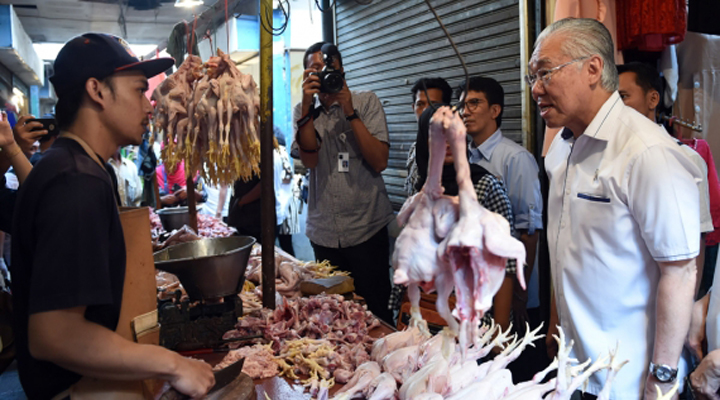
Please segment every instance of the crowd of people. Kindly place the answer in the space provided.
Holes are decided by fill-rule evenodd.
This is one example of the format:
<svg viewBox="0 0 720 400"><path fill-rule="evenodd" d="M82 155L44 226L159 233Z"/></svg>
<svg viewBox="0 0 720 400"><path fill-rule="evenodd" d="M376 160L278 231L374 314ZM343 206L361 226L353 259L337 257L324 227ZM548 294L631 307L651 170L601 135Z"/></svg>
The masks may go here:
<svg viewBox="0 0 720 400"><path fill-rule="evenodd" d="M537 157L502 133L505 94L502 85L490 77L472 76L454 89L442 77L422 77L410 91L418 131L408 154L406 189L409 196L421 190L427 178L429 125L435 111L457 99L457 115L466 128L471 178L481 205L507 219L513 234L526 247L525 281L537 270L541 230L546 230L552 280L551 313L545 346L551 358L558 325L575 344L571 356L582 361L618 346L618 358L631 360L615 378L611 399L656 399L656 385L665 392L686 377L684 392L715 399L720 385L720 302L713 292L715 257L704 257L714 226L709 195L720 188L709 161L658 124L656 112L663 91L657 70L644 64L615 65L613 39L603 24L591 19L563 19L547 27L537 38L525 78L547 127L563 129L553 140L544 162L550 190L544 203ZM68 42L58 56L52 81L59 98L55 115L62 133L52 140L31 117L22 117L13 129L4 117L0 124L0 171L12 166L20 191L0 186L0 230L14 233L10 275L12 281L19 373L29 398L67 398L87 379L135 380L160 377L188 396L203 396L215 382L210 367L159 347L134 343L114 333L124 298L125 247L117 207L142 204L147 171L121 155L120 147L141 145L152 106L145 96L149 78L171 66L171 58L139 62L116 37L89 33ZM305 51L302 98L293 111L294 138L290 150L309 171L306 233L316 257L351 273L357 292L377 316L394 325L404 292L390 280L391 226L395 218L382 173L388 166L391 140L382 103L373 92L351 91L346 82L335 94L324 90L319 73L325 65L325 43L317 43ZM197 176L195 195L207 213L226 220L240 232L260 239L260 175L219 189L208 186ZM537 299L530 298L514 276L518 265L508 261L505 278L487 315L505 328L541 324ZM291 199L296 181L283 142L275 152L276 228L281 247L292 254L291 235L299 230ZM187 200L185 171L166 171L161 164L154 172L163 206L183 205ZM447 196L458 194L452 154L446 151L441 182ZM602 389L605 375L594 374L579 398L592 399ZM534 352L535 358L516 361L530 374L545 367L550 360ZM331 46L333 67L344 74L341 53ZM88 56L108 61L82 69L76 64ZM687 360L699 365L691 375ZM37 139L40 143L36 155L30 154ZM684 346L693 357L682 357Z"/></svg>
<svg viewBox="0 0 720 400"><path fill-rule="evenodd" d="M542 226L543 204L537 158L501 133L505 94L501 85L490 77L474 76L457 87L458 115L466 126L471 176L480 204L506 218L526 250L525 271L527 281L537 265L539 230L547 229L553 289L550 326L546 342L549 357L555 351L553 335L560 325L575 344L572 356L584 361L612 348L620 341L618 357L631 361L616 379L611 399L656 398L656 385L666 392L688 371L681 353L688 340L692 300L702 289L700 279L714 272L715 256L704 259L706 235L714 231L708 193L720 186L709 178L708 162L658 123L656 112L662 92L658 70L644 64L615 65L612 36L600 22L587 19L565 19L546 28L536 41L526 79L547 127L564 129L553 141L544 163L550 186L547 204L547 227ZM405 288L389 288L387 227L392 219L388 197L380 176L388 162L390 142L384 112L377 96L370 92L354 92L345 85L339 93L323 93L317 73L323 68L322 42L306 50L302 101L294 108L295 148L302 163L311 170L307 230L317 258L326 258L355 277L357 293L364 297L373 312L392 323L398 308ZM429 122L435 109L451 103L453 92L447 81L438 77L420 78L411 89L412 109L418 123L417 139L408 152L406 190L409 197L421 189L427 176ZM539 323L538 314L528 309L529 297L514 277L515 265L508 263L506 276L489 313L502 327ZM692 388L707 395L719 388L716 347L691 377ZM457 193L452 157L447 153L441 181L447 195ZM697 303L692 325L705 336L705 320L712 293ZM593 375L582 397L590 400L601 391L604 374ZM333 54L334 68L344 73L340 52ZM697 357L702 357L699 335L694 340ZM540 370L549 360L534 361L534 371ZM717 312L712 321L717 336Z"/></svg>

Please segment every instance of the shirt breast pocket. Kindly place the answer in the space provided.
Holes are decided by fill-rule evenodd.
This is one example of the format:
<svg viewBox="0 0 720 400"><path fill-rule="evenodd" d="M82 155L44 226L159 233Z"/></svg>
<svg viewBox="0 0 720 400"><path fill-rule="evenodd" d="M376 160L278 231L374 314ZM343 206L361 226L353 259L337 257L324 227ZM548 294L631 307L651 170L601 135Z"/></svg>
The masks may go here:
<svg viewBox="0 0 720 400"><path fill-rule="evenodd" d="M578 193L576 198L591 202L604 203L610 203L611 199L610 198L600 194L580 193Z"/></svg>

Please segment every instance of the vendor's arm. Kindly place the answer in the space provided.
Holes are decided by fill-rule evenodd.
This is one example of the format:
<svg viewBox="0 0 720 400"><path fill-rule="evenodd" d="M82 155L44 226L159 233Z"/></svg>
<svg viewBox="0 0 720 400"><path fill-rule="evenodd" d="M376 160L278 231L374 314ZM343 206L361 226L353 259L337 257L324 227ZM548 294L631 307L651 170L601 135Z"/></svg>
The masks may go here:
<svg viewBox="0 0 720 400"><path fill-rule="evenodd" d="M676 369L690 325L694 294L696 267L694 258L686 260L667 262L659 262L660 270L660 278L656 298L656 326L653 353L651 361L657 365L667 365ZM675 383L660 384L650 373L646 381L645 399L655 399L657 394L654 385L659 385L665 394Z"/></svg>
<svg viewBox="0 0 720 400"><path fill-rule="evenodd" d="M169 381L176 389L185 394L197 398L204 396L214 384L214 377L211 367L205 362L183 357L176 353L159 346L138 344L125 339L109 329L84 319L85 307L78 307L70 309L43 312L31 315L29 321L29 349L34 358L51 362L81 375L93 378L117 380L139 380L151 378L157 378Z"/></svg>
<svg viewBox="0 0 720 400"><path fill-rule="evenodd" d="M2 150L0 153L0 172L3 174L12 166L20 184L22 184L32 168L31 164L24 154L22 150L15 140L14 134L12 129L7 121L7 117L4 112L0 124L0 147Z"/></svg>
<svg viewBox="0 0 720 400"><path fill-rule="evenodd" d="M294 123L297 127L295 140L299 149L300 158L303 164L307 168L315 168L318 162L318 155L320 147L320 143L317 139L314 124L314 119L311 113L316 95L320 93L320 78L316 75L310 75L311 72L318 72L314 69L306 69L304 72L304 80L302 84L303 96L300 108L295 110L295 114L293 118Z"/></svg>

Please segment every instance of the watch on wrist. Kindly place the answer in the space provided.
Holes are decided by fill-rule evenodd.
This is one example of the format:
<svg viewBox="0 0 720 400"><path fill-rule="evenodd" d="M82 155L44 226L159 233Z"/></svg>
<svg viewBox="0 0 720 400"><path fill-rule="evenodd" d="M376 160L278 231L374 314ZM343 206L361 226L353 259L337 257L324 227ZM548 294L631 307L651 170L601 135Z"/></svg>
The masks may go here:
<svg viewBox="0 0 720 400"><path fill-rule="evenodd" d="M359 119L359 117L356 110L353 110L353 113L350 115L345 117L348 122L353 120L355 119Z"/></svg>
<svg viewBox="0 0 720 400"><path fill-rule="evenodd" d="M662 364L661 365L657 365L651 362L650 364L649 371L652 376L660 382L665 383L669 383L675 381L678 371L676 368L671 368L670 366Z"/></svg>

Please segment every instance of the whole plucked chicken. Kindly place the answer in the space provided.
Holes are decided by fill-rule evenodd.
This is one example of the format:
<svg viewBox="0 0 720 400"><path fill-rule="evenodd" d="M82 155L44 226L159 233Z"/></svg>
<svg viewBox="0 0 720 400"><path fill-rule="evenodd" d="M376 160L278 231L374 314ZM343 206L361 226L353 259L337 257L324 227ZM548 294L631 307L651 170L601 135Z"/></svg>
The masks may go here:
<svg viewBox="0 0 720 400"><path fill-rule="evenodd" d="M435 112L430 123L429 134L429 161L427 179L420 192L406 201L398 216L398 223L405 226L398 238L393 256L394 283L408 285L408 292L411 303L411 323L423 326L419 308L419 286L427 291L435 289L438 293L436 306L439 314L446 320L451 331L459 335L461 348L466 349L471 345L469 339L478 337L481 316L492 306L492 299L501 286L505 273L507 259L518 259L517 277L524 288L524 278L521 265L525 257L525 250L521 242L511 236L509 224L505 218L486 209L479 204L471 178L466 152L466 130L460 117L448 107L442 107ZM453 197L444 195L440 180L447 142L453 155L459 190L459 196ZM451 312L447 299L454 289L457 300L456 309Z"/></svg>

